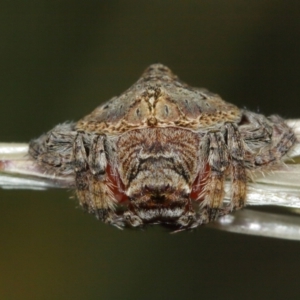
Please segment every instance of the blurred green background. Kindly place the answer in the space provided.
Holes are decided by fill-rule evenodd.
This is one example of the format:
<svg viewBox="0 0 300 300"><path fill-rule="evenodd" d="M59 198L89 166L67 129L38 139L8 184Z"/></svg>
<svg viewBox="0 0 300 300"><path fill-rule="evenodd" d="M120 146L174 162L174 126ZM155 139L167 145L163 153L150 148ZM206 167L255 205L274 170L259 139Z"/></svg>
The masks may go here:
<svg viewBox="0 0 300 300"><path fill-rule="evenodd" d="M278 113L287 118L300 117L299 101L300 47L300 1L259 1L173 1L169 0L135 1L76 1L58 0L18 1L0 2L0 95L1 107L0 134L1 142L26 142L65 120L77 120L104 101L128 88L150 63L161 62L168 66L185 81L192 85L206 87L232 103L266 114ZM300 291L300 264L299 259L300 243L296 242L224 233L203 227L192 233L169 234L162 228L150 228L144 231L121 231L104 225L79 209L76 199L70 199L71 192L61 190L39 191L18 191L0 190L0 299L297 299Z"/></svg>

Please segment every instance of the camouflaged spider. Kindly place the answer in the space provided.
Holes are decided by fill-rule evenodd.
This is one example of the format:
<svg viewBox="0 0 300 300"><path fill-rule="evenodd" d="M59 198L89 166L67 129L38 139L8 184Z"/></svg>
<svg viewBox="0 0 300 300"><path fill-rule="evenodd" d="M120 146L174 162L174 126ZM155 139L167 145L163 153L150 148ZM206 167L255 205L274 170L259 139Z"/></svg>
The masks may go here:
<svg viewBox="0 0 300 300"><path fill-rule="evenodd" d="M274 168L281 164L281 159L297 141L293 132L278 115L268 117L242 109L224 101L217 95L201 88L193 88L182 82L166 67L160 64L150 66L133 86L119 96L112 99L78 122L61 124L30 143L29 154L44 168L55 175L74 175L77 195L82 206L105 222L119 227L128 226L137 227L147 224L157 224L171 225L178 229L189 229L208 222L244 206L247 190L247 181L252 170ZM229 205L223 204L224 192L224 182L226 178L231 178L231 200Z"/></svg>

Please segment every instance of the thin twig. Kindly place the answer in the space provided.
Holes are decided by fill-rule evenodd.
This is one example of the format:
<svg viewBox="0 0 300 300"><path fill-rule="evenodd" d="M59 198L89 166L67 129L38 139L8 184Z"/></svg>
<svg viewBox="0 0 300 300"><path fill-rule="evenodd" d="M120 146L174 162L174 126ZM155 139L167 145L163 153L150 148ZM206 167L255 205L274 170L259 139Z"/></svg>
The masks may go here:
<svg viewBox="0 0 300 300"><path fill-rule="evenodd" d="M59 188L70 188L74 187L74 178L71 176L59 177L51 175L44 170L33 160L28 155L28 144L14 143L0 143L0 187L8 189L36 189Z"/></svg>

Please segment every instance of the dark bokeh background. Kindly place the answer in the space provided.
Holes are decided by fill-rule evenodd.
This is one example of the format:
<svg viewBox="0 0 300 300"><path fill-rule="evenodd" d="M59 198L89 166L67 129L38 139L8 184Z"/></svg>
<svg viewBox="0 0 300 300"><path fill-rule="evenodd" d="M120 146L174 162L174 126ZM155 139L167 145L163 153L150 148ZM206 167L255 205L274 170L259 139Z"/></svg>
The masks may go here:
<svg viewBox="0 0 300 300"><path fill-rule="evenodd" d="M79 119L101 103L129 87L150 63L159 62L166 64L185 81L192 85L205 87L222 95L224 99L243 107L269 114L278 113L287 118L300 117L299 99L300 49L300 1L253 1L170 1L90 1L43 0L35 1L15 1L0 2L0 98L1 104L0 141L25 142L41 134L60 122ZM121 231L102 224L80 210L75 199L70 199L71 192L57 190L42 192L0 190L0 299L297 299L300 291L300 243L296 242L231 234L202 227L195 232L170 235L160 228L151 228L145 231Z"/></svg>

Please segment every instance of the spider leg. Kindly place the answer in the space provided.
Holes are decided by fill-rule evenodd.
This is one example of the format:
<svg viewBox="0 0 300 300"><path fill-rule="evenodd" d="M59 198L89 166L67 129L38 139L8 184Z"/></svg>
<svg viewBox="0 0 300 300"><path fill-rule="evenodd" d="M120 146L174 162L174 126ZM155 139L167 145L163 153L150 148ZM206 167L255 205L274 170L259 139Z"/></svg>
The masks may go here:
<svg viewBox="0 0 300 300"><path fill-rule="evenodd" d="M296 137L292 129L286 125L282 119L278 116L272 116L268 118L273 122L273 129L272 142L270 146L263 148L261 152L254 158L254 164L257 166L262 166L266 164L272 163L276 163L280 162L281 158L286 154L297 141Z"/></svg>
<svg viewBox="0 0 300 300"><path fill-rule="evenodd" d="M265 166L266 165L270 166L275 163L279 163L282 157L286 154L296 141L295 135L292 129L286 125L283 119L278 116L274 115L267 118L265 116L245 111L244 116L248 119L248 124L239 126L239 130L241 134L242 138L245 142L245 164L248 169L252 169Z"/></svg>
<svg viewBox="0 0 300 300"><path fill-rule="evenodd" d="M229 211L233 211L242 208L245 204L246 199L247 183L247 179L246 170L244 164L244 146L242 141L241 136L236 125L231 123L228 123L225 125L227 133L227 142L228 150L230 154L231 162L230 161L231 177L232 189L231 200L229 208Z"/></svg>
<svg viewBox="0 0 300 300"><path fill-rule="evenodd" d="M223 133L219 132L209 133L207 137L208 149L208 163L210 168L210 172L208 176L204 193L205 197L202 205L204 210L202 215L200 215L201 223L206 223L230 212L245 206L247 177L244 162L244 146L239 132L236 125L231 123L225 124L226 134L226 142L225 142ZM223 206L224 190L224 184L226 172L230 168L232 187L231 201L229 206Z"/></svg>
<svg viewBox="0 0 300 300"><path fill-rule="evenodd" d="M112 192L110 188L110 183L106 174L107 160L105 152L105 135L96 135L91 137L90 149L88 149L84 142L84 133L78 133L73 146L74 164L76 185L77 189L76 192L79 199L80 205L88 210L88 212L93 213L99 219L103 221L119 227L123 225L118 221L118 217L114 212L115 200Z"/></svg>
<svg viewBox="0 0 300 300"><path fill-rule="evenodd" d="M73 173L72 164L72 146L77 133L73 128L74 124L70 123L66 123L58 125L50 131L36 139L31 141L29 145L29 153L32 157L36 159L41 166L45 167L47 171L51 172L55 175L64 175Z"/></svg>
<svg viewBox="0 0 300 300"><path fill-rule="evenodd" d="M223 211L222 207L224 195L224 190L225 172L228 166L228 153L226 144L224 138L223 134L220 132L209 132L207 136L208 160L210 171L207 179L206 184L204 191L204 200L201 205L204 212L200 214L200 219L202 219L201 223L206 223L212 220L215 220L219 215L219 213Z"/></svg>
<svg viewBox="0 0 300 300"><path fill-rule="evenodd" d="M240 125L239 129L241 137L246 142L253 144L252 145L261 147L261 143L269 143L271 140L273 129L269 120L265 116L258 114L245 110L243 110L243 115L242 119L244 124Z"/></svg>

